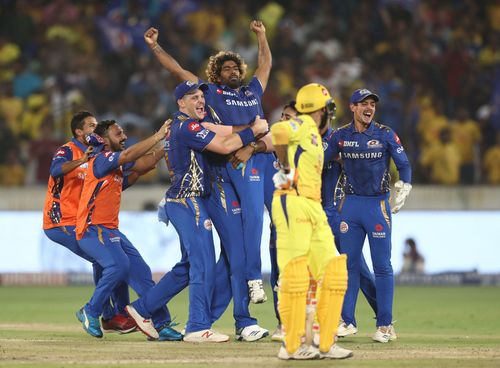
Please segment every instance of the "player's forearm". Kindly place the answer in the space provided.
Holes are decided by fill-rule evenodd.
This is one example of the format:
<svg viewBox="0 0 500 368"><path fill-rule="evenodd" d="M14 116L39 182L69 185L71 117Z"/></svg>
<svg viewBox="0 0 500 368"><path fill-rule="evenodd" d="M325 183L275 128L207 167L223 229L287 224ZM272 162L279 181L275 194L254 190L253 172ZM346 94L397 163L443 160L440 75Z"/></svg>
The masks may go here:
<svg viewBox="0 0 500 368"><path fill-rule="evenodd" d="M281 165L284 169L289 169L290 165L288 159L288 146L286 145L275 145L274 147L276 155Z"/></svg>
<svg viewBox="0 0 500 368"><path fill-rule="evenodd" d="M270 133L268 133L265 135L257 141L257 147L256 152L272 152L274 151L274 147L272 143L272 137Z"/></svg>
<svg viewBox="0 0 500 368"><path fill-rule="evenodd" d="M147 153L138 159L135 163L131 170L139 174L139 175L143 175L153 169L154 169L158 161L164 157L164 147L158 147Z"/></svg>
<svg viewBox="0 0 500 368"><path fill-rule="evenodd" d="M137 160L146 153L164 138L164 132L159 131L154 134L148 138L140 142L135 144L127 149L121 152L119 160L119 164L121 165Z"/></svg>
<svg viewBox="0 0 500 368"><path fill-rule="evenodd" d="M183 80L188 80L193 82L197 82L198 78L192 73L182 68L180 64L170 55L157 43L156 43L150 47L150 48L156 57L163 67L173 74L180 80L185 81Z"/></svg>
<svg viewBox="0 0 500 368"><path fill-rule="evenodd" d="M87 160L84 156L82 158L67 162L66 162L61 165L60 166L60 170L54 170L56 175L53 175L51 171L51 175L56 177L62 175L64 175L70 172L78 167L84 163L88 161Z"/></svg>
<svg viewBox="0 0 500 368"><path fill-rule="evenodd" d="M270 48L265 33L261 33L257 35L258 45L258 60L257 69L255 74L261 83L264 90L266 88L269 77L270 72L272 65L272 56Z"/></svg>

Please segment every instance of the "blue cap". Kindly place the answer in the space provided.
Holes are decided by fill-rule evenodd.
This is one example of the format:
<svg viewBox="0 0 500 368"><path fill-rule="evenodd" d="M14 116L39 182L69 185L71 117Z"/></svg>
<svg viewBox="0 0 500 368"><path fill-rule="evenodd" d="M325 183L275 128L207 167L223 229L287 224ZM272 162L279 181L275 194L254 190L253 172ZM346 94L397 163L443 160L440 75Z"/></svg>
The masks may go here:
<svg viewBox="0 0 500 368"><path fill-rule="evenodd" d="M204 83L197 83L190 81L185 81L177 85L175 89L174 94L175 101L179 100L180 99L189 92L193 91L196 89L201 89L203 90L209 87Z"/></svg>
<svg viewBox="0 0 500 368"><path fill-rule="evenodd" d="M376 103L377 102L379 101L379 96L367 89L357 89L352 95L350 99L350 104L355 104L360 102L370 97L374 99Z"/></svg>

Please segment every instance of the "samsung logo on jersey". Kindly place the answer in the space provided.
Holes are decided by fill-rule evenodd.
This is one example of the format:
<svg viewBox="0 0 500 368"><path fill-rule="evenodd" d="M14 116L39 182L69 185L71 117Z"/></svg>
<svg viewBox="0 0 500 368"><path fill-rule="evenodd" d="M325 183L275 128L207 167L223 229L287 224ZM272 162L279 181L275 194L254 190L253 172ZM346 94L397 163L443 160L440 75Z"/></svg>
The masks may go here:
<svg viewBox="0 0 500 368"><path fill-rule="evenodd" d="M234 106L247 107L259 105L256 99L254 99L247 101L243 101L228 99L226 99L226 105L230 106Z"/></svg>
<svg viewBox="0 0 500 368"><path fill-rule="evenodd" d="M343 157L341 158L356 159L364 159L381 158L383 154L382 152L366 152L354 153L342 152L341 156Z"/></svg>

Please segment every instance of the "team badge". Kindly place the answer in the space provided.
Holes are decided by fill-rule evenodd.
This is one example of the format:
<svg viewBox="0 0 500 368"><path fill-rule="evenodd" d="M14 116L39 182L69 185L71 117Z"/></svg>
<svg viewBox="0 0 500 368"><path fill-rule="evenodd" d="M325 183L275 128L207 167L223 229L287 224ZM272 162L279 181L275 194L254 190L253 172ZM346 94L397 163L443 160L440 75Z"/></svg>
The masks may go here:
<svg viewBox="0 0 500 368"><path fill-rule="evenodd" d="M378 140L374 139L375 140L371 140L367 142L368 149L369 148L378 148L382 147L382 145Z"/></svg>
<svg viewBox="0 0 500 368"><path fill-rule="evenodd" d="M273 167L275 170L279 170L280 169L280 165L278 160L274 160L276 161L273 161Z"/></svg>
<svg viewBox="0 0 500 368"><path fill-rule="evenodd" d="M339 228L341 233L347 233L349 229L349 227L347 223L343 221L340 224Z"/></svg>
<svg viewBox="0 0 500 368"><path fill-rule="evenodd" d="M203 224L205 229L209 231L213 230L212 229L212 223L210 219L206 219Z"/></svg>
<svg viewBox="0 0 500 368"><path fill-rule="evenodd" d="M323 147L323 149L325 152L328 147L328 142L324 142L322 143Z"/></svg>
<svg viewBox="0 0 500 368"><path fill-rule="evenodd" d="M217 94L223 94L223 93L222 89L217 88L219 89L216 90Z"/></svg>

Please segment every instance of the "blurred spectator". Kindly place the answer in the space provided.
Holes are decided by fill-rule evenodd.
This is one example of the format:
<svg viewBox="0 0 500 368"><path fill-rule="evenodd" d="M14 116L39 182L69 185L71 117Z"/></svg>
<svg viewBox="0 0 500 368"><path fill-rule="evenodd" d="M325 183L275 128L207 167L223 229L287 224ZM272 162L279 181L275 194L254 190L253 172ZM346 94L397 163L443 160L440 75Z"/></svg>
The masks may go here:
<svg viewBox="0 0 500 368"><path fill-rule="evenodd" d="M33 164L34 178L35 183L40 184L47 182L54 152L65 142L54 138L54 130L51 116L47 116L40 126L39 138L31 141L29 149L30 164Z"/></svg>
<svg viewBox="0 0 500 368"><path fill-rule="evenodd" d="M496 144L492 147L488 149L485 153L484 163L483 164L488 184L499 185L500 183L500 131L496 135Z"/></svg>
<svg viewBox="0 0 500 368"><path fill-rule="evenodd" d="M401 271L402 274L406 273L407 274L423 274L424 272L425 260L423 256L418 252L415 240L413 238L409 238L405 240L405 250L403 254L403 265Z"/></svg>
<svg viewBox="0 0 500 368"><path fill-rule="evenodd" d="M460 157L460 152L458 146L451 140L451 132L449 128L445 127L439 132L439 142L437 142L424 148L422 152L420 161L423 167L428 169L428 176L431 183L438 184L454 185L459 183Z"/></svg>
<svg viewBox="0 0 500 368"><path fill-rule="evenodd" d="M26 172L24 166L22 165L18 150L12 149L7 152L4 161L0 165L0 185L7 186L20 186L24 185L25 181Z"/></svg>
<svg viewBox="0 0 500 368"><path fill-rule="evenodd" d="M453 139L459 141L460 154L466 158L462 167L462 182L477 182L484 158L479 155L495 145L494 136L500 129L500 1L372 0L309 0L233 2L218 0L147 1L137 0L84 1L68 0L38 1L22 0L0 0L0 118L13 134L13 146L20 147L22 138L38 139L41 124L50 113L54 138L68 138L67 121L77 107L95 112L98 116L115 117L122 123L136 124L143 134L161 124L176 108L172 93L176 81L160 67L144 43L143 33L150 25L159 28L163 43L174 52L173 56L187 69L203 75L207 58L221 48L239 51L252 66L258 54L254 38L247 26L255 16L264 20L273 56L273 68L263 101L265 115L270 116L276 108L294 98L297 88L308 82L321 82L332 88L337 105L337 124L345 124L350 119L347 101L353 89L367 86L380 94L382 103L377 116L400 133L410 159L417 162L435 146L440 146L439 132L463 109L479 121L483 140L469 139L477 134L468 128L455 130L459 123L452 123ZM429 183L431 178L416 169L414 183ZM482 148L474 151L471 171L470 144Z"/></svg>
<svg viewBox="0 0 500 368"><path fill-rule="evenodd" d="M475 167L478 163L476 158L479 154L479 147L481 140L481 133L479 123L471 119L466 109L462 107L459 107L456 114L456 120L451 124L452 135L452 139L456 144L460 152L460 182L463 184L472 184L474 180Z"/></svg>

